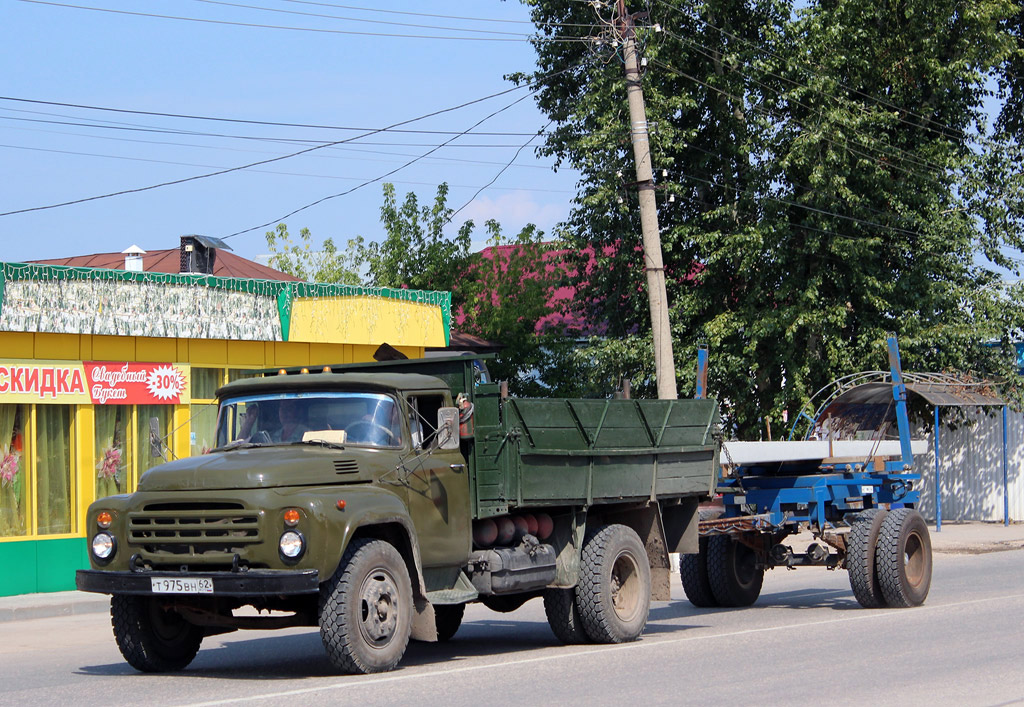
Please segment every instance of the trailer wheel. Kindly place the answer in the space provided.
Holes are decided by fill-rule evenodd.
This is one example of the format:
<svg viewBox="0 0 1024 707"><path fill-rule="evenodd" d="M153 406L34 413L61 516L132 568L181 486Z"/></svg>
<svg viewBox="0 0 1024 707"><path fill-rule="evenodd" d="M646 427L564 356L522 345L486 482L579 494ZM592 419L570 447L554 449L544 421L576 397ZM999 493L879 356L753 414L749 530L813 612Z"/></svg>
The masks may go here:
<svg viewBox="0 0 1024 707"><path fill-rule="evenodd" d="M753 549L727 535L715 535L708 540L707 569L709 582L713 594L719 605L725 607L743 607L751 605L757 600L763 584L764 568L759 565L757 554Z"/></svg>
<svg viewBox="0 0 1024 707"><path fill-rule="evenodd" d="M412 606L412 588L405 562L396 549L386 541L365 538L354 540L345 551L338 569L329 581L320 588L319 619L321 637L331 663L345 673L371 673L388 671L397 667L407 647L411 632Z"/></svg>
<svg viewBox="0 0 1024 707"><path fill-rule="evenodd" d="M567 645L583 644L591 642L588 636L584 630L576 602L574 589L562 589L552 588L544 591L543 598L545 613L550 627L558 640Z"/></svg>
<svg viewBox="0 0 1024 707"><path fill-rule="evenodd" d="M460 627L464 616L466 604L455 604L453 605L434 605L435 623L437 634L437 640L440 642L446 642L453 638Z"/></svg>
<svg viewBox="0 0 1024 707"><path fill-rule="evenodd" d="M713 594L708 576L707 562L708 550L708 537L700 537L699 542L699 554L680 554L679 569L684 592L689 601L697 608L712 608L720 605Z"/></svg>
<svg viewBox="0 0 1024 707"><path fill-rule="evenodd" d="M585 542L582 553L580 581L576 589L576 600L583 629L590 639L598 643L619 643L633 641L642 633L648 618L651 589L650 566L645 548L636 532L627 526L616 524L602 527Z"/></svg>
<svg viewBox="0 0 1024 707"><path fill-rule="evenodd" d="M199 650L204 633L200 627L190 623L174 610L165 610L155 598L146 596L112 595L111 600L111 622L118 648L127 662L141 672L161 672L181 670L190 664Z"/></svg>
<svg viewBox="0 0 1024 707"><path fill-rule="evenodd" d="M886 510L877 508L865 511L857 516L847 537L847 546L845 563L851 587L855 597L863 608L879 608L888 605L881 589L876 568L876 549L881 528L887 514Z"/></svg>
<svg viewBox="0 0 1024 707"><path fill-rule="evenodd" d="M888 605L897 608L917 606L924 602L929 591L932 571L932 550L927 526L919 512L909 508L901 508L888 513L882 525L875 555L876 570L881 590Z"/></svg>

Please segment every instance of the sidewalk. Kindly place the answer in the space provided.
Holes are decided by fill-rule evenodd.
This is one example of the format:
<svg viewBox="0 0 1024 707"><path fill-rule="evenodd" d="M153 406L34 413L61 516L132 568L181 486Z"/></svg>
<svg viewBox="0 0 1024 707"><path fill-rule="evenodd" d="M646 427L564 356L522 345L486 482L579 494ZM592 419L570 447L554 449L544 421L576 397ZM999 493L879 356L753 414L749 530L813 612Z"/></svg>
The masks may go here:
<svg viewBox="0 0 1024 707"><path fill-rule="evenodd" d="M977 554L1024 549L1024 523L1015 523L1005 527L1002 523L978 522L955 523L944 521L941 532L936 532L934 525L929 526L933 552L940 554ZM31 594L0 598L0 622L24 620L93 613L106 613L109 609L109 597L105 595L72 591L51 593ZM799 543L800 536L795 536L794 544Z"/></svg>

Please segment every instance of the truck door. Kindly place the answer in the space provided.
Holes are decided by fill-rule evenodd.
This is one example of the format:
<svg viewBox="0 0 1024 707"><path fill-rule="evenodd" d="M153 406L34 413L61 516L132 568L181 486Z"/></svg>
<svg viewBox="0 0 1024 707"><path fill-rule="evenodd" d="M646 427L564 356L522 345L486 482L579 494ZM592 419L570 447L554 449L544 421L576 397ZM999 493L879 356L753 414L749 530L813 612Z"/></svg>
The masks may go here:
<svg viewBox="0 0 1024 707"><path fill-rule="evenodd" d="M438 409L447 403L443 392L409 394L406 398L406 409L412 449L405 466L408 472L407 483L410 513L417 531L423 567L459 566L464 563L471 548L469 482L467 465L459 450L443 450L438 447L436 431Z"/></svg>

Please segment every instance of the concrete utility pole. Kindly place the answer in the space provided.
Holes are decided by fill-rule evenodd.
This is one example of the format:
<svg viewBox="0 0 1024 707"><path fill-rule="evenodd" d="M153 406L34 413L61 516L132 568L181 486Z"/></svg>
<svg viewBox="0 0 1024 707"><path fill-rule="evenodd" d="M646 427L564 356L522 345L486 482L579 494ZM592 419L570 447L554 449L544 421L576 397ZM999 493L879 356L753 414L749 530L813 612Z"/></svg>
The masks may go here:
<svg viewBox="0 0 1024 707"><path fill-rule="evenodd" d="M632 17L627 13L624 0L618 0L619 31L624 47L626 82L631 125L631 136L635 159L643 244L644 261L649 294L657 387L659 399L673 399L678 398L675 375L672 340L668 314L667 295L648 134L648 126L639 70Z"/></svg>

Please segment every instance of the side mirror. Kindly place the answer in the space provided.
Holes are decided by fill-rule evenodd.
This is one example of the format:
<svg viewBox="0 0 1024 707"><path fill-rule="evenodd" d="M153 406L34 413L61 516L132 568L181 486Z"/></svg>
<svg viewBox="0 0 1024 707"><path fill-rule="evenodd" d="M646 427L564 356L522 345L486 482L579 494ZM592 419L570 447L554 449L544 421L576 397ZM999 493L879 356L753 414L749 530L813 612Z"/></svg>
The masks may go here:
<svg viewBox="0 0 1024 707"><path fill-rule="evenodd" d="M438 410L437 439L437 445L440 449L447 450L454 450L459 448L460 439L459 436L459 410L455 407L443 407Z"/></svg>

